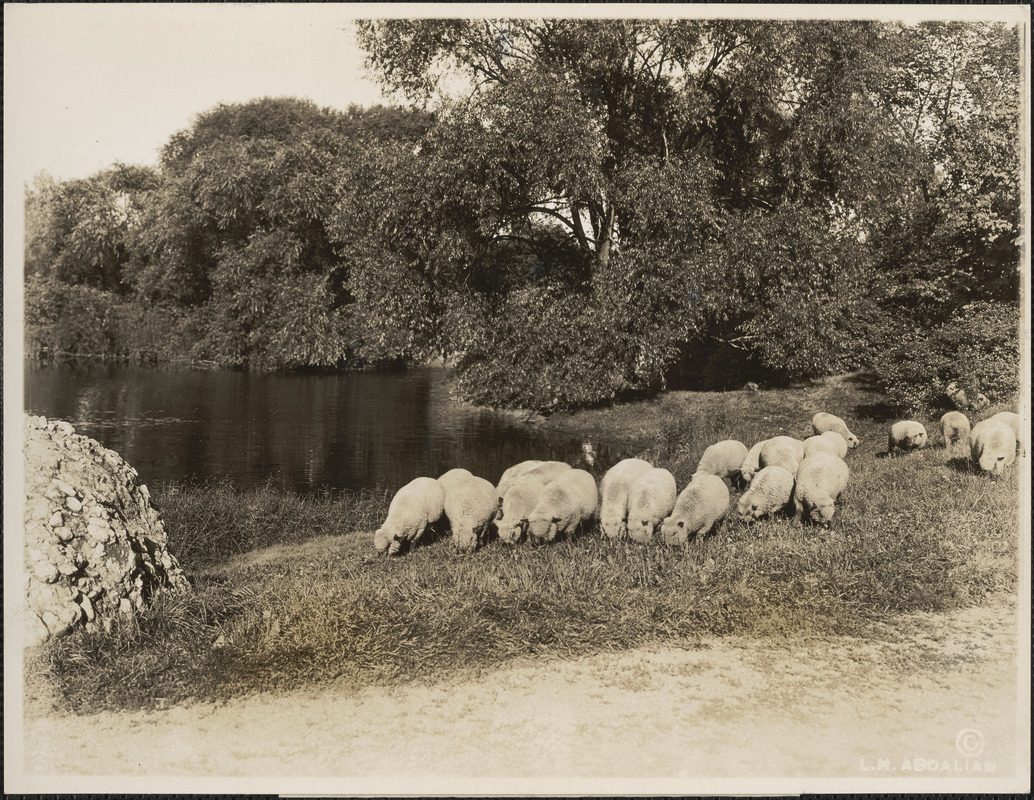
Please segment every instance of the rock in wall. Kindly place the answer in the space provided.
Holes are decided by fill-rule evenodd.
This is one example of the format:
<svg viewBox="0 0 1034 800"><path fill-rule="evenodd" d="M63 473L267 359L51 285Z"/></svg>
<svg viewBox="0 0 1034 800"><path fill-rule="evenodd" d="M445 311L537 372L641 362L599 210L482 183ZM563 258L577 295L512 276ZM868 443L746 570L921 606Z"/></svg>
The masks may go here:
<svg viewBox="0 0 1034 800"><path fill-rule="evenodd" d="M27 630L26 644L34 644L81 626L93 631L99 626L109 628L115 615L142 609L159 590L183 591L189 589L188 579L167 547L167 534L158 512L151 506L147 487L137 481L138 473L117 454L92 439L76 434L69 423L28 416L25 422L24 460L25 470L25 545Z"/></svg>

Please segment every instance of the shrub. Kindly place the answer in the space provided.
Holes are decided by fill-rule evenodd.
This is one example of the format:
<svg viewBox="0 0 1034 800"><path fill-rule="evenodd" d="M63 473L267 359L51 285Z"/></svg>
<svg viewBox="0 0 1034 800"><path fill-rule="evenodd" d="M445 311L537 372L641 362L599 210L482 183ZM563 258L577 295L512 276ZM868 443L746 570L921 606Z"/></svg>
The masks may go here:
<svg viewBox="0 0 1034 800"><path fill-rule="evenodd" d="M453 336L462 354L457 365L459 391L468 401L500 407L528 408L548 412L601 405L621 397L655 391L663 387L665 373L677 358L684 342L695 333L694 293L689 274L677 261L641 250L629 249L614 258L589 281L571 287L552 278L513 292L497 305L471 298L454 313Z"/></svg>
<svg viewBox="0 0 1034 800"><path fill-rule="evenodd" d="M969 393L982 392L993 402L1003 401L1019 390L1019 307L1013 304L982 302L964 306L959 315L929 332L913 331L902 336L896 344L875 357L871 366L880 389L888 395L896 407L906 412L934 409L947 403L946 386L953 381Z"/></svg>
<svg viewBox="0 0 1034 800"><path fill-rule="evenodd" d="M63 356L116 358L145 363L166 363L188 359L193 344L200 340L202 323L199 312L168 305L153 305L87 286L73 286L54 279L30 276L25 283L25 349L30 357L39 357L46 353Z"/></svg>
<svg viewBox="0 0 1034 800"><path fill-rule="evenodd" d="M708 339L743 352L747 358L738 358L741 367L749 364L760 368L758 376L778 383L837 373L857 367L864 323L873 312L871 297L871 254L854 229L832 214L801 206L785 205L769 212L753 211L727 215L721 234L704 242L698 252L686 253L700 281L700 291ZM718 377L724 383L748 377L741 375Z"/></svg>
<svg viewBox="0 0 1034 800"><path fill-rule="evenodd" d="M119 300L114 294L88 286L72 286L53 279L32 275L27 278L24 297L25 319L25 352L34 357L46 352L82 357L117 355L117 326L116 311Z"/></svg>

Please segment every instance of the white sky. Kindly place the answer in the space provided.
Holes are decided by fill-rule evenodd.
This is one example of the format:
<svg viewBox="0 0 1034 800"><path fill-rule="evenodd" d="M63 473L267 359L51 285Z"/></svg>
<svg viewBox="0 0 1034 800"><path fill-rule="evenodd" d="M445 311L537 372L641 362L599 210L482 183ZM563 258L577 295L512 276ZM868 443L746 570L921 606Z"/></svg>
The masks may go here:
<svg viewBox="0 0 1034 800"><path fill-rule="evenodd" d="M320 105L344 109L351 103L366 105L385 101L377 84L365 75L350 20L359 9L343 5L98 4L6 5L5 10L5 165L27 180L43 169L59 179L85 177L117 161L154 165L158 149L177 131L189 126L193 116L222 102L241 102L265 95L306 97Z"/></svg>

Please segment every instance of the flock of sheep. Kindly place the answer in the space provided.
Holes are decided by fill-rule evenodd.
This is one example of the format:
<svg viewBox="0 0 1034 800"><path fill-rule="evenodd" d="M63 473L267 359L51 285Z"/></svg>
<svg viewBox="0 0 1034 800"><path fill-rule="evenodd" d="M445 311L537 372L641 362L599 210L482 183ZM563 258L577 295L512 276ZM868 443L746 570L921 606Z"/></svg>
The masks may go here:
<svg viewBox="0 0 1034 800"><path fill-rule="evenodd" d="M847 452L860 443L841 418L821 411L812 418L813 436L803 441L783 435L758 442L749 450L740 441L726 440L706 448L688 485L679 494L673 474L639 458L623 459L605 474L599 486L589 472L558 461L525 461L506 470L496 486L462 468L450 470L438 478L418 477L399 490L391 502L385 523L373 534L376 551L393 555L416 542L443 517L451 530L453 544L459 552L472 552L495 529L501 542L514 546L523 540L545 544L598 518L603 533L612 540L626 536L643 544L651 542L658 531L666 545L678 545L712 530L730 511L731 497L727 480L747 486L735 509L742 520L755 520L792 507L794 524L800 524L805 516L814 524L827 524L835 513L835 503L848 482ZM1005 411L972 426L964 413L946 412L940 423L946 449L968 438L973 467L999 477L1015 458L1019 440L1019 416ZM924 448L929 440L924 425L907 419L890 426L888 454Z"/></svg>

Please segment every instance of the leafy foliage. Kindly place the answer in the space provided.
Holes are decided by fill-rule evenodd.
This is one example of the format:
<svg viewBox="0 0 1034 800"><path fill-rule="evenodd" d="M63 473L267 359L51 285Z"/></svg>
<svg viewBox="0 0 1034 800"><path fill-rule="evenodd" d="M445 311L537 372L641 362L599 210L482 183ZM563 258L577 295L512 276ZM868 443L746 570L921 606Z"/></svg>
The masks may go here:
<svg viewBox="0 0 1034 800"><path fill-rule="evenodd" d="M873 366L878 385L898 407L907 412L935 409L947 404L946 386L953 382L973 397L979 390L993 402L1007 400L1019 390L1020 341L1019 336L1019 309L1016 305L981 302L964 307L961 314L930 332L919 330L905 334L897 343L876 358Z"/></svg>
<svg viewBox="0 0 1034 800"><path fill-rule="evenodd" d="M25 266L27 274L53 278L67 284L93 287L108 291L124 291L121 270L127 262L132 231L139 223L142 212L142 204L159 179L154 170L118 164L86 179L57 182L43 174L38 177L26 197L26 253Z"/></svg>
<svg viewBox="0 0 1034 800"><path fill-rule="evenodd" d="M495 308L470 297L462 306L468 310L457 324L465 328L457 337L467 345L458 365L460 391L475 402L504 407L516 406L548 412L605 403L633 393L655 390L664 384L665 371L678 354L680 343L690 336L696 324L694 287L689 284L691 276L678 261L665 261L651 253L632 250L617 255L593 280L572 290L553 277L508 295L506 301Z"/></svg>
<svg viewBox="0 0 1034 800"><path fill-rule="evenodd" d="M128 359L140 363L166 363L190 359L192 348L201 335L199 316L176 306L148 304L88 286L69 285L52 278L29 276L25 289L25 353L34 357L59 354L75 358L111 357Z"/></svg>
<svg viewBox="0 0 1034 800"><path fill-rule="evenodd" d="M36 341L133 353L150 349L111 320L176 317L182 353L224 365L275 368L410 364L441 356L457 360L460 392L475 402L550 410L603 403L631 393L655 391L678 373L729 387L747 380L791 381L867 365L901 388L908 368L884 358L904 341L933 353L954 319L970 319L974 302L1010 308L1019 288L1021 111L1018 31L999 24L836 21L503 19L396 19L359 22L359 41L385 86L435 108L434 113L396 108L330 110L294 98L264 98L210 109L169 140L157 171L120 165L87 179L58 183L42 175L28 192L26 269L32 280L29 323ZM75 324L57 318L35 299L51 295ZM966 369L983 369L985 353Z"/></svg>
<svg viewBox="0 0 1034 800"><path fill-rule="evenodd" d="M785 206L772 212L747 212L727 216L721 236L706 244L696 258L702 305L708 322L704 327L712 341L739 349L774 379L799 379L854 368L860 343L859 321L871 309L869 252L849 225L838 230L835 215Z"/></svg>

